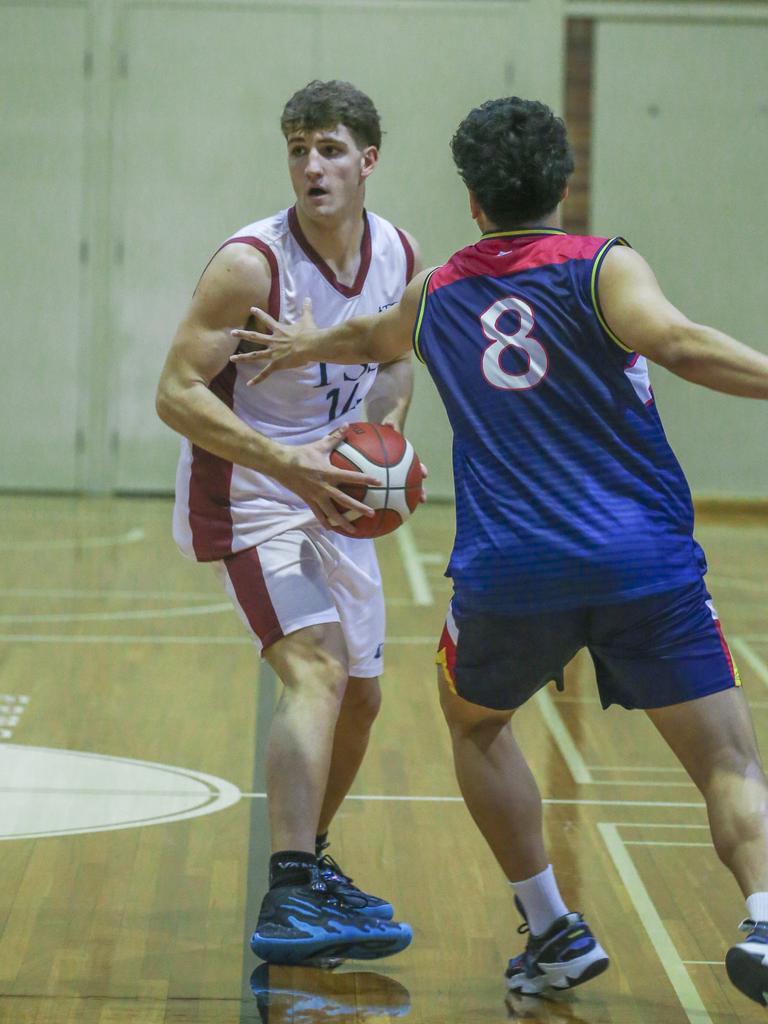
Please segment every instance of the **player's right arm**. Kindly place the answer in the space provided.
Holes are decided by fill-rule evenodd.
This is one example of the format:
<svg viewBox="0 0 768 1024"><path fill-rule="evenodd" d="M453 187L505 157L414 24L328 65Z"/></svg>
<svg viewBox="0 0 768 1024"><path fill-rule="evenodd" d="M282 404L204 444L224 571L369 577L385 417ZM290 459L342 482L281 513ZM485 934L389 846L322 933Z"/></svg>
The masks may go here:
<svg viewBox="0 0 768 1024"><path fill-rule="evenodd" d="M688 381L726 393L746 397L768 399L768 356L711 327L692 322L665 297L649 265L640 255L629 247L616 245L606 255L599 273L597 286L600 308L610 329L623 344Z"/></svg>
<svg viewBox="0 0 768 1024"><path fill-rule="evenodd" d="M233 337L263 347L256 351L231 355L231 361L264 363L263 368L247 383L258 384L278 370L301 366L311 362L325 362L347 364L368 362L388 363L398 359L410 351L423 287L429 271L425 270L412 279L406 288L399 303L378 314L350 319L332 327L321 329L314 326L309 308L305 306L305 315L295 324L279 323L257 306L251 310L264 331L233 330Z"/></svg>
<svg viewBox="0 0 768 1024"><path fill-rule="evenodd" d="M342 483L378 483L377 479L333 467L328 459L331 450L344 434L336 431L321 440L301 446L285 446L248 427L209 387L226 365L238 342L232 335L232 326L247 323L254 301L267 305L271 281L268 264L257 250L238 242L221 249L205 270L189 308L176 333L160 378L156 399L157 414L169 426L189 439L194 444L225 460L269 475L300 496L324 526L340 526L348 532L356 532L335 508L333 502L372 515L372 511L338 489Z"/></svg>

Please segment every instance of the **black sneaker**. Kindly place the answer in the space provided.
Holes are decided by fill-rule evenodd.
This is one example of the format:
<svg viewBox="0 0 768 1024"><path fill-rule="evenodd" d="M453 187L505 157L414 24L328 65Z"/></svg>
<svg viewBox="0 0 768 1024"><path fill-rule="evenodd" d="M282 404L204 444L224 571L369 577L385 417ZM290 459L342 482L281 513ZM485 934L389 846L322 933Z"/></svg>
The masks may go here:
<svg viewBox="0 0 768 1024"><path fill-rule="evenodd" d="M329 855L325 854L318 857L317 866L321 880L331 889L340 895L359 913L383 920L392 920L394 913L394 909L390 902L376 896L366 893L353 884L353 879L344 873L337 862ZM321 852L330 844L324 843L319 848Z"/></svg>
<svg viewBox="0 0 768 1024"><path fill-rule="evenodd" d="M746 919L739 924L739 929L747 933L745 940L731 947L727 952L725 961L728 976L733 985L749 998L764 1006L768 1005L768 922Z"/></svg>
<svg viewBox="0 0 768 1024"><path fill-rule="evenodd" d="M253 952L267 962L278 964L301 964L351 959L376 959L397 953L409 945L412 939L412 931L409 925L377 919L359 912L338 893L320 880L305 885L274 888L267 892L262 903L259 919L250 941Z"/></svg>
<svg viewBox="0 0 768 1024"><path fill-rule="evenodd" d="M273 1024L283 1020L292 1024L318 1024L325 1021L366 1021L372 1018L376 1020L407 1016L411 1007L409 991L396 980L373 972L335 972L271 965L264 963L251 973L250 984L262 1022Z"/></svg>
<svg viewBox="0 0 768 1024"><path fill-rule="evenodd" d="M509 961L505 975L509 990L527 995L537 995L548 989L565 990L585 982L605 971L609 965L609 958L594 937L580 913L571 912L556 920L544 934L536 936L530 932L527 920L517 929L520 934L530 934L525 951ZM525 918L523 906L515 896L515 902L519 912Z"/></svg>

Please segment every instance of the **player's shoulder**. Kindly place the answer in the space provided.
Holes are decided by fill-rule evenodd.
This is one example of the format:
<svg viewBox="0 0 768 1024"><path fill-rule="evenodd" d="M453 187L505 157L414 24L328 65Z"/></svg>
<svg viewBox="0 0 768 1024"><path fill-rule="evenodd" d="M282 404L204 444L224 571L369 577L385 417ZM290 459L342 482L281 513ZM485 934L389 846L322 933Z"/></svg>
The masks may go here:
<svg viewBox="0 0 768 1024"><path fill-rule="evenodd" d="M371 211L366 211L374 245L383 251L388 250L403 254L407 263L409 280L423 268L423 262L421 249L417 240L411 232L395 224L383 217Z"/></svg>

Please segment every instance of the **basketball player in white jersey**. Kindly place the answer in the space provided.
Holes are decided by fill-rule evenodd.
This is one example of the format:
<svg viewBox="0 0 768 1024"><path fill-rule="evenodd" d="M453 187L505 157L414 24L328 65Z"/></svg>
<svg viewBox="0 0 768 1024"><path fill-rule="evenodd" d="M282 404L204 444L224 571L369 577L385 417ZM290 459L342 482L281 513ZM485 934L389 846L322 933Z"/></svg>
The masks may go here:
<svg viewBox="0 0 768 1024"><path fill-rule="evenodd" d="M338 957L375 958L399 951L411 941L410 927L393 922L390 903L360 891L324 851L328 826L357 774L379 706L385 607L373 542L354 537L354 528L335 507L368 511L338 487L361 476L332 467L328 456L350 422L364 418L402 430L412 390L412 369L408 357L383 365L336 366L319 364L276 375L266 388L247 388L249 373L228 361L239 344L231 331L247 324L252 306L263 306L284 322L298 320L308 299L318 324L328 326L361 314L374 314L396 303L421 262L414 239L364 208L366 181L376 166L381 138L378 114L370 99L346 82L313 82L290 98L281 118L296 205L239 230L222 245L205 270L172 345L158 388L157 409L162 420L184 436L177 476L173 535L185 555L211 564L256 645L284 684L271 728L267 759L267 787L272 848L270 884L250 946L265 961L296 964Z"/></svg>

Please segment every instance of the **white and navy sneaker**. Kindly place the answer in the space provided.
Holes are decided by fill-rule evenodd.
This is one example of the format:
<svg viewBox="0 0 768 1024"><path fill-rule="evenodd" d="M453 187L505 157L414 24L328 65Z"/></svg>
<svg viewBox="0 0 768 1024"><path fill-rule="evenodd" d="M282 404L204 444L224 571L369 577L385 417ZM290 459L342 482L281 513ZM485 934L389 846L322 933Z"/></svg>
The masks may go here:
<svg viewBox="0 0 768 1024"><path fill-rule="evenodd" d="M320 880L302 885L284 886L270 889L264 897L257 925L250 940L251 949L261 959L274 964L303 964L336 963L346 959L377 959L397 953L408 946L413 938L410 925L380 919L361 913L341 895Z"/></svg>
<svg viewBox="0 0 768 1024"><path fill-rule="evenodd" d="M550 989L565 990L584 983L605 971L609 965L609 958L595 938L580 913L571 912L556 920L544 934L536 936L531 933L527 921L518 928L519 933L529 935L525 951L510 960L505 974L508 990L526 995L538 995ZM515 897L516 906L524 919L525 915L521 902Z"/></svg>
<svg viewBox="0 0 768 1024"><path fill-rule="evenodd" d="M725 962L728 976L733 985L749 998L764 1006L768 1005L768 922L746 919L739 924L739 930L747 933L745 940L731 947L727 952Z"/></svg>

